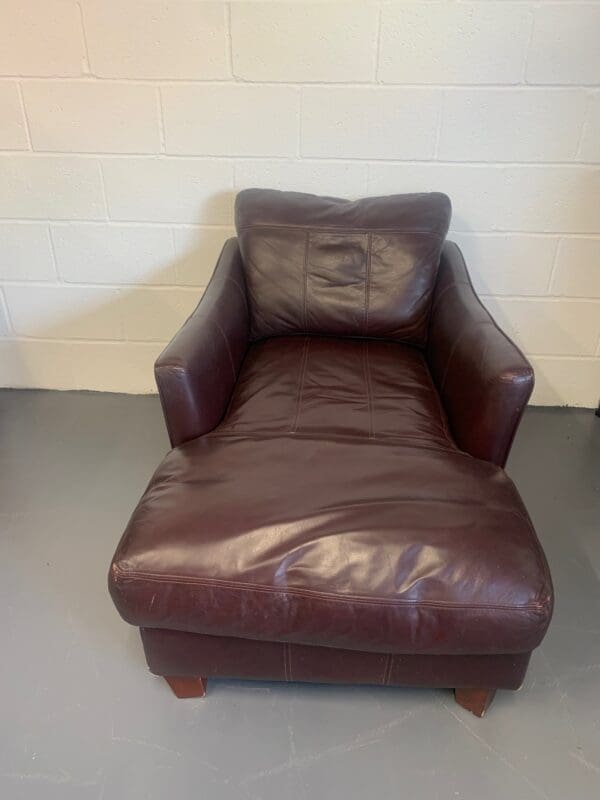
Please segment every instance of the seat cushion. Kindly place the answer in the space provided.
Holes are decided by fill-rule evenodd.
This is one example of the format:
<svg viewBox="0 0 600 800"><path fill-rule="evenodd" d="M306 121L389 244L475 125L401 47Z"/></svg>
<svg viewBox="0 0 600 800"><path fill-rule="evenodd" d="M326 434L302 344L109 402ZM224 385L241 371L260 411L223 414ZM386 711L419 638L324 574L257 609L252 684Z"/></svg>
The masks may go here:
<svg viewBox="0 0 600 800"><path fill-rule="evenodd" d="M410 442L421 445L455 449L447 427L446 419L424 358L420 351L410 346L386 341L299 336L268 339L250 347L237 382L226 418L219 427L218 434L270 435L277 434L308 435L332 438L353 436L373 441L389 440Z"/></svg>
<svg viewBox="0 0 600 800"><path fill-rule="evenodd" d="M109 579L111 594L122 616L132 624L207 634L401 654L483 654L527 652L540 643L551 617L552 591L546 562L521 500L504 471L450 448L423 447L390 439L372 440L367 436L331 438L306 434L236 435L217 431L176 448L166 456L136 509L114 557Z"/></svg>
<svg viewBox="0 0 600 800"><path fill-rule="evenodd" d="M236 199L236 226L243 262L249 304L251 338L255 340L272 336L304 333L387 338L423 346L426 341L430 306L442 247L450 222L451 208L449 198L440 193L395 195L351 201L308 194L261 189L249 189L239 193Z"/></svg>

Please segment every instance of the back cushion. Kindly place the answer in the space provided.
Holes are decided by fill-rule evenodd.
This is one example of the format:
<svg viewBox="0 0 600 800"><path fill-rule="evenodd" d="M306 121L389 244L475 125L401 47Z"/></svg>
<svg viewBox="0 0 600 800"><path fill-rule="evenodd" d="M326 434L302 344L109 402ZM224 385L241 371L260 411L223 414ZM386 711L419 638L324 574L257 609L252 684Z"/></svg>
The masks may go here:
<svg viewBox="0 0 600 800"><path fill-rule="evenodd" d="M423 346L426 340L429 311L442 247L451 215L449 198L441 193L397 195L352 201L292 192L256 189L239 192L236 201L236 225L243 262L251 316L251 336L253 340L274 336L303 333L392 339Z"/></svg>

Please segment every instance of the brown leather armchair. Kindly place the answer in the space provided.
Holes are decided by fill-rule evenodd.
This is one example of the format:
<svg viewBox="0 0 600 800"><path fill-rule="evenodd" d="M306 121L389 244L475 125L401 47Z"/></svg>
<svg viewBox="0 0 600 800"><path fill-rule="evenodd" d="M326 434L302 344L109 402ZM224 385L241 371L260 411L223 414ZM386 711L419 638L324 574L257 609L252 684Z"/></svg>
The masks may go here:
<svg viewBox="0 0 600 800"><path fill-rule="evenodd" d="M247 190L238 195L236 209L237 238L227 241L201 303L157 361L156 376L172 449L156 471L118 546L109 575L110 592L123 619L140 627L150 671L165 677L178 696L203 696L207 676L273 680L365 683L454 688L458 702L481 716L498 688L515 689L521 686L532 650L542 641L552 613L552 586L545 557L517 491L502 469L533 386L533 371L522 353L499 329L476 296L457 245L444 242L450 218L450 201L442 194L403 195L352 201L265 190Z"/></svg>

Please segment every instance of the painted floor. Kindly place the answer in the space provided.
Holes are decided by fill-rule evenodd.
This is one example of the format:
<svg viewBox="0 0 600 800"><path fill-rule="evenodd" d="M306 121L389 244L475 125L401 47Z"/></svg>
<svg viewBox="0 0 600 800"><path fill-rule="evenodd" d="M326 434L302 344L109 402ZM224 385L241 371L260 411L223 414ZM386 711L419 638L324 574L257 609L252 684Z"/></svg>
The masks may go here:
<svg viewBox="0 0 600 800"><path fill-rule="evenodd" d="M587 410L531 409L526 413L508 468L526 500L551 565L557 598L554 620L543 646L534 653L525 686L519 693L499 692L486 718L479 720L455 705L451 691L210 681L205 700L176 701L164 681L148 673L137 632L120 620L106 590L106 573L112 553L129 515L168 444L157 397L4 390L0 394L0 797L4 800L90 798L251 799L366 798L510 800L597 800L600 796L600 419Z"/></svg>

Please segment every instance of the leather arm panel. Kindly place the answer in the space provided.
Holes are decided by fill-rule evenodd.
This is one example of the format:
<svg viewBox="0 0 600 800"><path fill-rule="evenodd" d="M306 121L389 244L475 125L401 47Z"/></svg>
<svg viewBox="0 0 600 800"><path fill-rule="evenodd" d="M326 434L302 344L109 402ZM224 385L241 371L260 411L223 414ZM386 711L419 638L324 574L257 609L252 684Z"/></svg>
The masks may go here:
<svg viewBox="0 0 600 800"><path fill-rule="evenodd" d="M248 343L249 317L241 257L236 238L231 238L225 244L210 282L196 309L159 357L155 365L155 375L167 427L172 447L207 433L217 425L225 413Z"/></svg>
<svg viewBox="0 0 600 800"><path fill-rule="evenodd" d="M461 252L456 244L447 241L442 253L431 313L427 355L430 369L444 405L455 441L461 449L475 457L504 466L523 412L533 389L534 381L533 369L521 351L498 327L475 293Z"/></svg>

